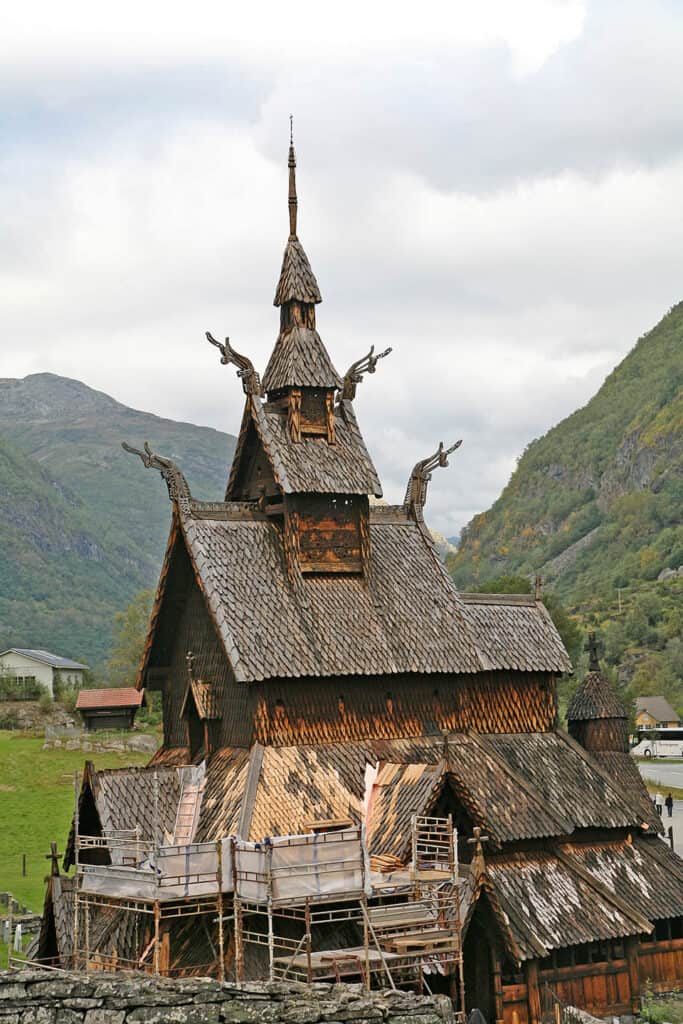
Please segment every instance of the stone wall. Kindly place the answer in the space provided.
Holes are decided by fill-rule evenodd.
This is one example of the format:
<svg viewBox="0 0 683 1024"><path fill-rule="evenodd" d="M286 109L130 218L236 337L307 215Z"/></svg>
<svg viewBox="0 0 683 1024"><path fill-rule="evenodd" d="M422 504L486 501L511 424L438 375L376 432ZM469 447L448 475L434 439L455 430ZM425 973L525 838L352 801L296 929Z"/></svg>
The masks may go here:
<svg viewBox="0 0 683 1024"><path fill-rule="evenodd" d="M407 992L364 992L360 985L315 984L310 986L292 983L249 983L240 988L233 983L221 983L208 979L166 980L138 974L80 974L28 969L0 973L0 1024L252 1024L370 1024L452 1024L454 1018L450 1000L444 996L421 996Z"/></svg>

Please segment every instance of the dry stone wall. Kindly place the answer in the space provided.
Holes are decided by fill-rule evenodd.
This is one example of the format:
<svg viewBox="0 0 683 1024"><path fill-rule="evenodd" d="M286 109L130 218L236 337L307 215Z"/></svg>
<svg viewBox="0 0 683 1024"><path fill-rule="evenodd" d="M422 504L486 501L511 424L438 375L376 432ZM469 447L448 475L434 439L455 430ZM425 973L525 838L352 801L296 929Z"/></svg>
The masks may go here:
<svg viewBox="0 0 683 1024"><path fill-rule="evenodd" d="M360 985L315 984L308 986L292 983L250 983L240 987L207 979L168 980L133 974L66 973L40 970L0 972L0 1024L253 1024L380 1024L452 1024L454 1019L450 1000L444 996L422 996L405 992L365 992Z"/></svg>

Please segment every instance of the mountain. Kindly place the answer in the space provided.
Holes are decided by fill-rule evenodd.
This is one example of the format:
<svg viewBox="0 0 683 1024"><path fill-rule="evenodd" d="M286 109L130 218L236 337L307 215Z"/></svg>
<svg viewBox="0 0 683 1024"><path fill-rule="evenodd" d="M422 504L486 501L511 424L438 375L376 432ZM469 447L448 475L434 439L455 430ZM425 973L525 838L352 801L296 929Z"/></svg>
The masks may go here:
<svg viewBox="0 0 683 1024"><path fill-rule="evenodd" d="M656 327L639 340L590 401L526 448L507 486L492 507L474 518L462 532L458 553L447 560L456 583L466 588L503 575L541 575L586 624L608 627L608 640L622 630L622 642L611 649L613 660L639 647L641 651L663 650L670 642L678 643L680 627L675 615L683 587L683 578L669 571L683 566L683 302L672 308Z"/></svg>
<svg viewBox="0 0 683 1024"><path fill-rule="evenodd" d="M144 440L179 464L197 498L221 499L236 438L212 429L169 420L129 408L78 381L44 373L18 380L0 378L0 646L46 647L99 667L108 655L113 614L125 606L137 591L156 584L171 514L165 487L158 473L146 472L139 461L121 450L122 439L139 447Z"/></svg>

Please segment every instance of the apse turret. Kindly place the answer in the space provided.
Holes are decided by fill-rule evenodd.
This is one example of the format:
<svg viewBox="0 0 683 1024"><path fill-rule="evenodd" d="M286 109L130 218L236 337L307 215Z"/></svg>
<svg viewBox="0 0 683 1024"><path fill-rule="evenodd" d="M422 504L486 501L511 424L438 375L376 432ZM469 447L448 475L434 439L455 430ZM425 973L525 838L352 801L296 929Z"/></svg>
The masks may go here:
<svg viewBox="0 0 683 1024"><path fill-rule="evenodd" d="M585 649L589 652L589 671L571 700L567 713L568 730L570 735L587 750L595 753L610 752L629 752L628 731L628 712L612 685L601 672L595 633L590 631Z"/></svg>

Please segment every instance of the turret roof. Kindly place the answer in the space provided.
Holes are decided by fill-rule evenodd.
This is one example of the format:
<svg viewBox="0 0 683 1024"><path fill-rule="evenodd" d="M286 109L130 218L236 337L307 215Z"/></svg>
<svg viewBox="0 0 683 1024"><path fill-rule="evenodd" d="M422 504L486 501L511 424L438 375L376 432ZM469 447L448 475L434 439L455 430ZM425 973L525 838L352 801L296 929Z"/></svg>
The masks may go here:
<svg viewBox="0 0 683 1024"><path fill-rule="evenodd" d="M609 718L617 718L628 719L628 714L626 708L610 683L598 669L588 673L571 700L567 713L567 721L574 721Z"/></svg>
<svg viewBox="0 0 683 1024"><path fill-rule="evenodd" d="M272 391L290 386L328 388L341 388L341 380L317 331L303 326L295 325L280 333L272 353L263 378L263 387L265 391Z"/></svg>
<svg viewBox="0 0 683 1024"><path fill-rule="evenodd" d="M297 237L289 237L284 253L281 271L274 300L274 305L281 306L292 300L314 304L320 303L322 299L317 282L304 249Z"/></svg>

